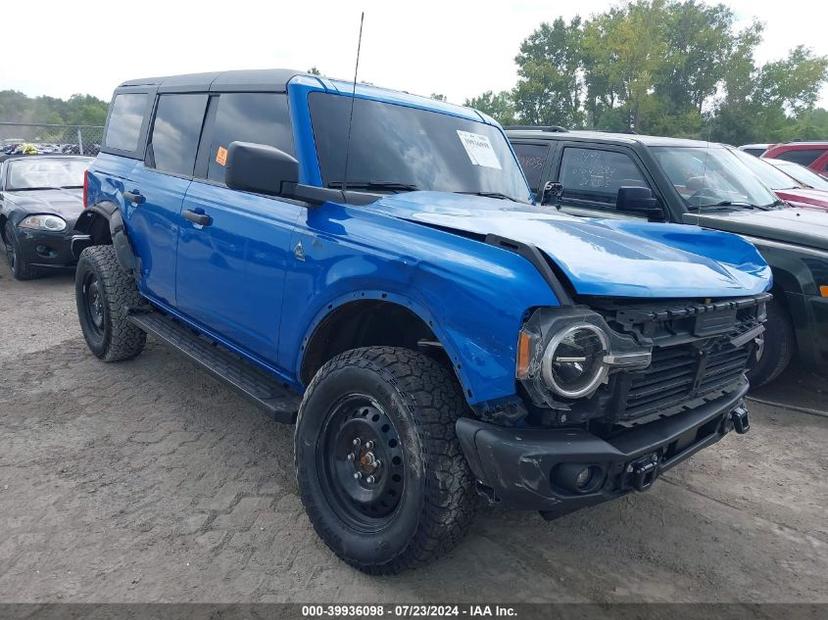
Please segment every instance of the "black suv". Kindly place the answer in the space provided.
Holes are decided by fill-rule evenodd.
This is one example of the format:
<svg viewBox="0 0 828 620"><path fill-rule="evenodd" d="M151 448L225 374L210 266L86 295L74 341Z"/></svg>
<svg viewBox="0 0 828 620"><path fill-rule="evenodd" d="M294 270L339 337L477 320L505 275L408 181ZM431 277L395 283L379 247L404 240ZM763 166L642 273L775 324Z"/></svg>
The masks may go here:
<svg viewBox="0 0 828 620"><path fill-rule="evenodd" d="M811 370L828 368L828 214L819 211L790 208L776 198L731 151L721 145L694 140L589 131L569 131L559 127L539 128L510 128L507 132L538 203L556 206L561 212L588 217L637 218L702 226L740 234L755 244L774 271L774 301L769 305L767 330L763 350L749 377L753 386L761 385L777 378L795 355Z"/></svg>

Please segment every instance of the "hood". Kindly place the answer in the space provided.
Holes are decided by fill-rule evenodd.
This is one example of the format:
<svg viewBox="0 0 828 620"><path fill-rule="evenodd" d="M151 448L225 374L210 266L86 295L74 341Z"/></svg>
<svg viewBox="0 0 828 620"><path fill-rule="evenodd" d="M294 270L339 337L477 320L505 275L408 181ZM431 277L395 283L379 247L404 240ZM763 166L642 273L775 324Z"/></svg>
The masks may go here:
<svg viewBox="0 0 828 620"><path fill-rule="evenodd" d="M781 208L768 211L745 209L726 211L715 211L699 215L695 213L686 213L684 217L685 222L773 241L779 241L828 251L828 212L814 208Z"/></svg>
<svg viewBox="0 0 828 620"><path fill-rule="evenodd" d="M828 192L813 189L797 188L791 189L775 190L776 195L782 200L788 202L797 207L806 206L813 206L828 209Z"/></svg>
<svg viewBox="0 0 828 620"><path fill-rule="evenodd" d="M70 222L74 221L83 210L82 189L45 189L43 190L19 191L10 191L4 192L5 199L12 203L17 210L32 214L55 214Z"/></svg>
<svg viewBox="0 0 828 620"><path fill-rule="evenodd" d="M578 218L562 214L555 209L482 197L434 192L412 192L387 196L367 207L401 219L477 236L492 234L537 246L563 271L578 294L621 297L677 298L700 297L731 297L758 294L770 287L770 269L754 247L739 237L689 226L621 220Z"/></svg>

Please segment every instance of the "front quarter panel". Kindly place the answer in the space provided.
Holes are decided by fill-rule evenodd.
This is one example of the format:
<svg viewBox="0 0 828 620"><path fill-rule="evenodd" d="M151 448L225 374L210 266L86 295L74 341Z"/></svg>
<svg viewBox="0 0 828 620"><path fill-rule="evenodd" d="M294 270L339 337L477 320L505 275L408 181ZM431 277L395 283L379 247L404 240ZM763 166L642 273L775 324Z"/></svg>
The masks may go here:
<svg viewBox="0 0 828 620"><path fill-rule="evenodd" d="M428 324L451 357L469 403L475 405L510 397L516 394L515 373L516 339L527 312L537 306L559 306L559 301L533 265L516 254L472 239L372 212L370 207L352 207L328 203L308 211L307 218L300 222L293 246L301 243L305 257L287 275L279 357L292 366L299 377L303 344L318 323L337 306L357 299L376 298L406 306Z"/></svg>

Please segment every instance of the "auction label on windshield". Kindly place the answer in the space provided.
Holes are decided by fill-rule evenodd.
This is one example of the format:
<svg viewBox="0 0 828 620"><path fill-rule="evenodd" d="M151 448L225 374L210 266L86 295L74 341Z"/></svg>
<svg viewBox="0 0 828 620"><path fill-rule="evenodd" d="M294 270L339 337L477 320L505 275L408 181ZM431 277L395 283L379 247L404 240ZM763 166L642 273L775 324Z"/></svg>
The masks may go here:
<svg viewBox="0 0 828 620"><path fill-rule="evenodd" d="M498 160L488 136L460 130L456 130L462 144L472 164L479 166L501 170L501 166Z"/></svg>

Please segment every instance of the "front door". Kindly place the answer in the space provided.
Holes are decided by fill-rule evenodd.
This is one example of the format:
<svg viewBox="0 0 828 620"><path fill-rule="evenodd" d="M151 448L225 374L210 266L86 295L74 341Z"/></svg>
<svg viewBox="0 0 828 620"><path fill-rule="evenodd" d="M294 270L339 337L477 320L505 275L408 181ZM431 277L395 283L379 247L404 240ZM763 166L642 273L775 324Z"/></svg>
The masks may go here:
<svg viewBox="0 0 828 620"><path fill-rule="evenodd" d="M224 183L224 164L227 146L235 140L271 145L292 154L293 146L286 98L283 93L224 93L211 96L194 179L184 198L178 246L177 280L177 307L184 314L217 336L272 365L278 366L276 356L285 274L297 261L291 241L296 221L306 213L306 207L296 202L228 189Z"/></svg>

